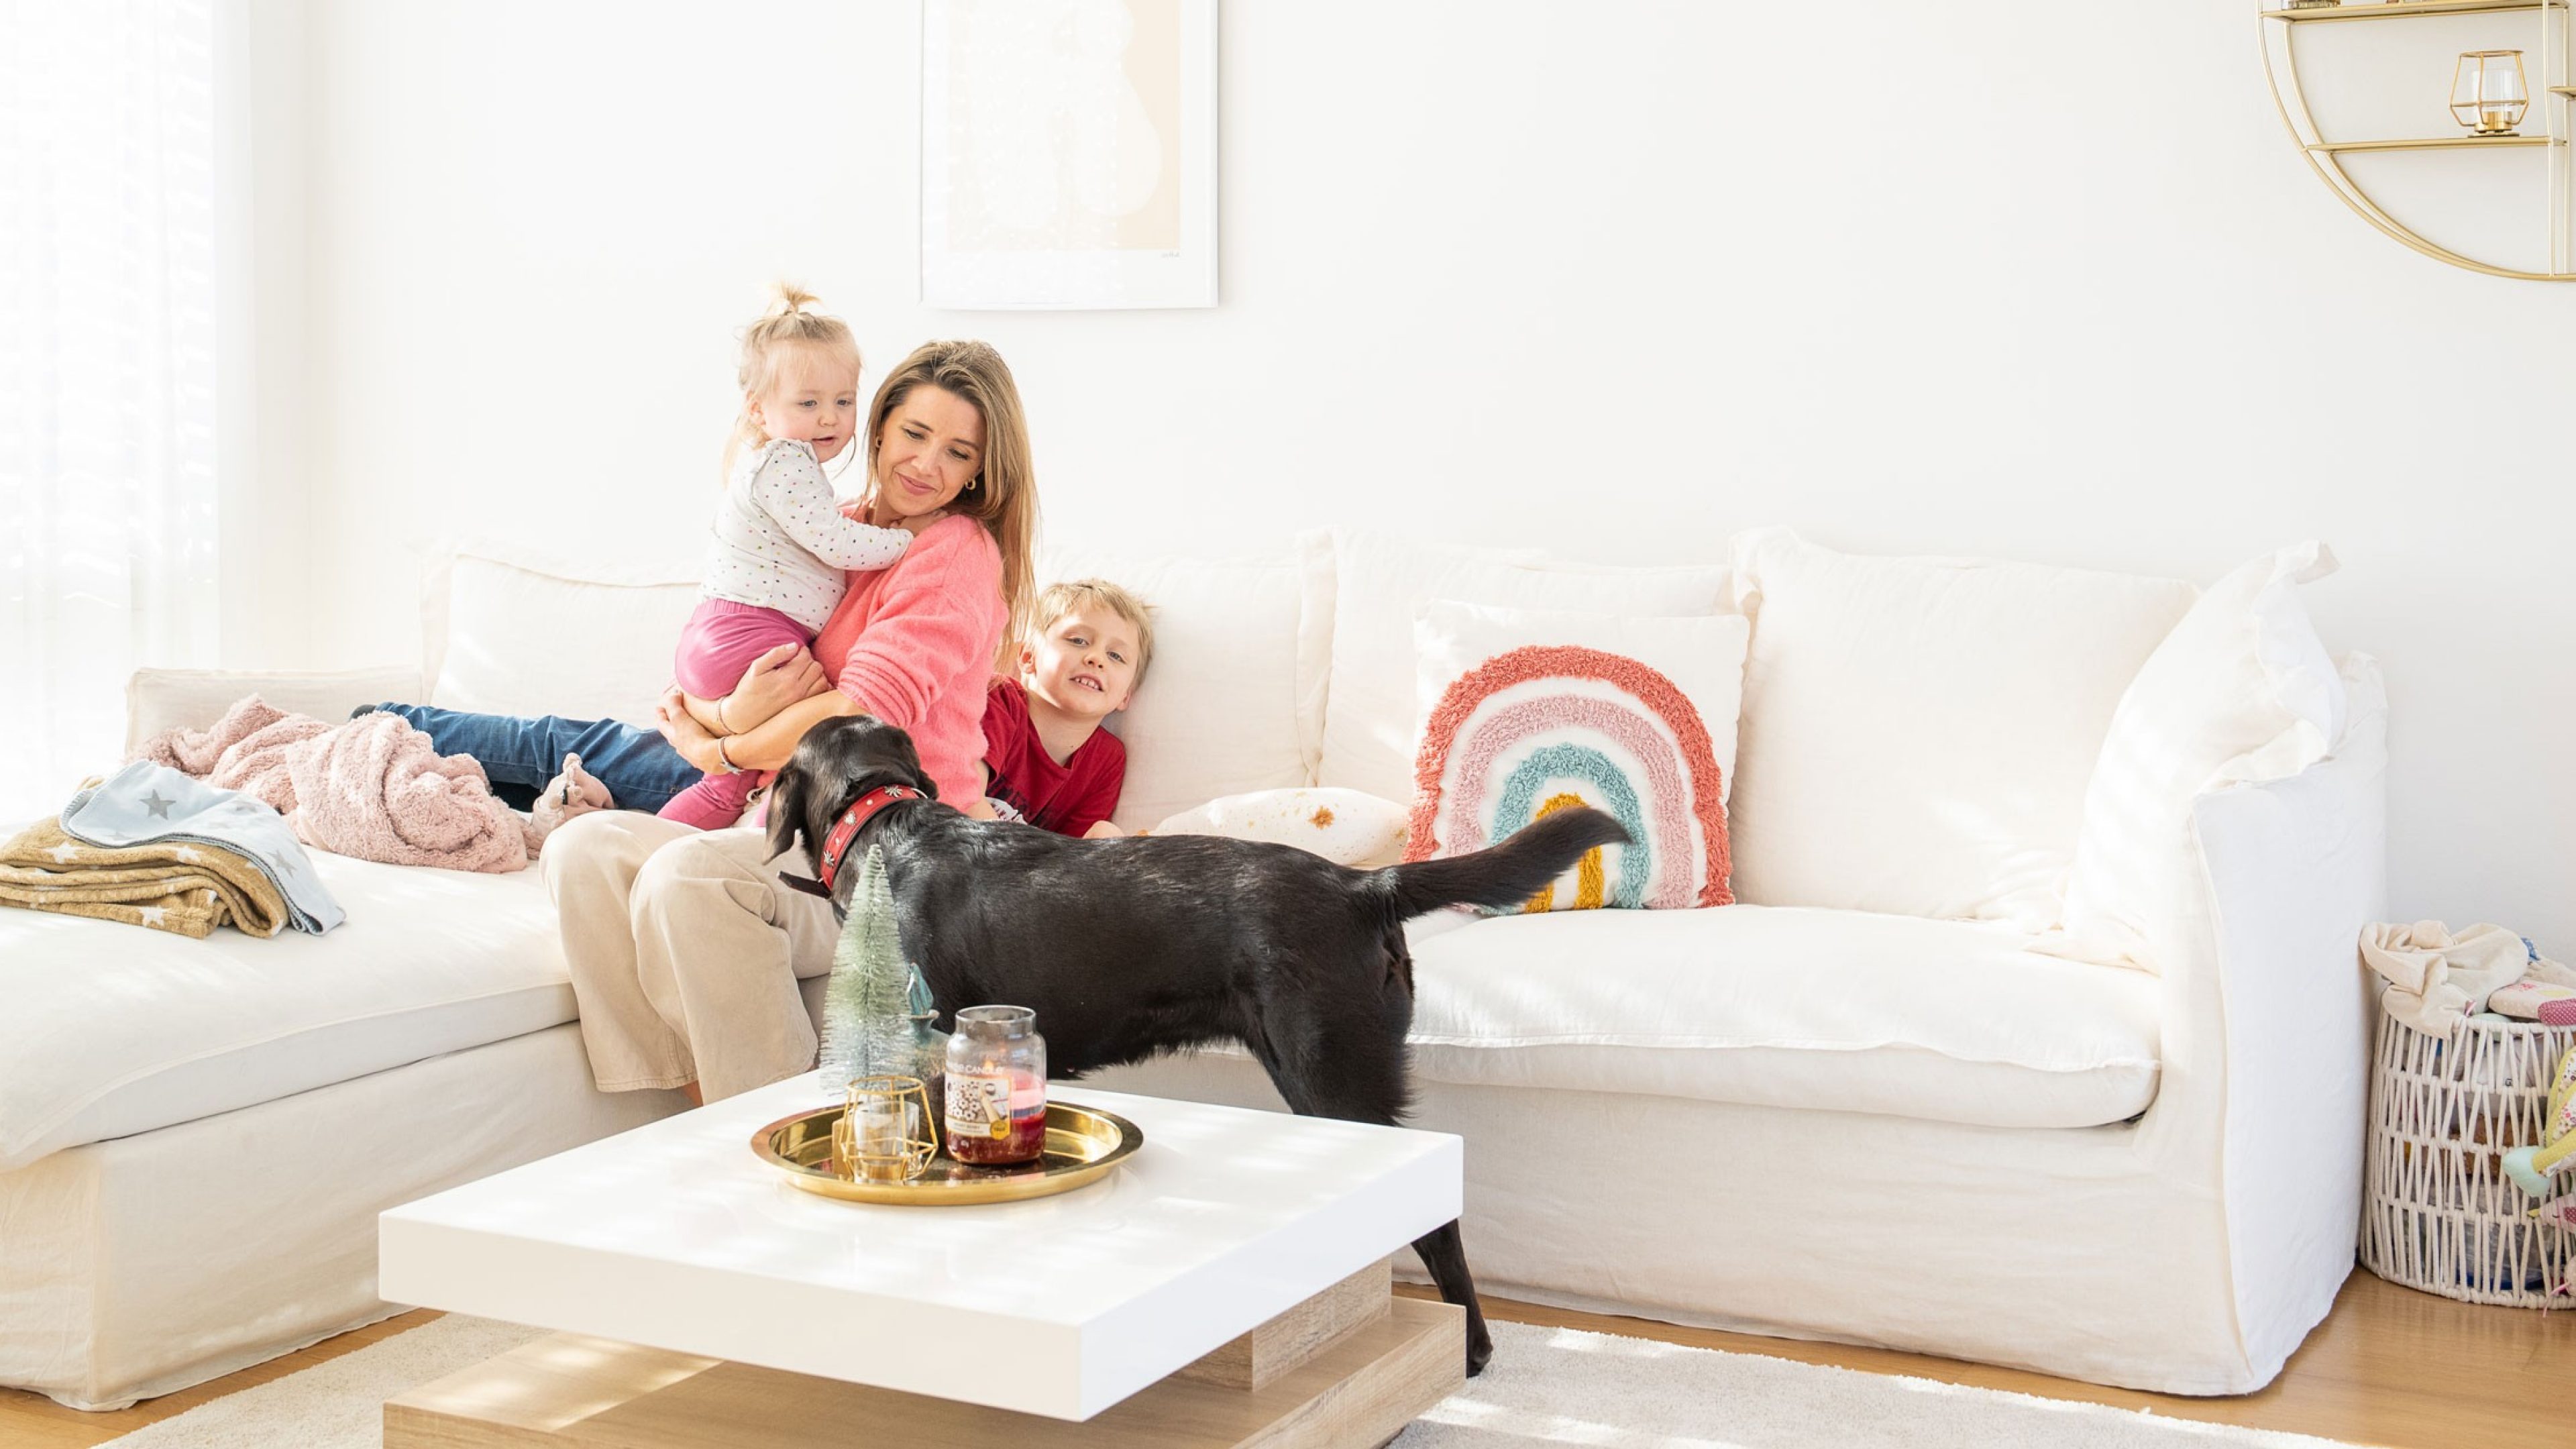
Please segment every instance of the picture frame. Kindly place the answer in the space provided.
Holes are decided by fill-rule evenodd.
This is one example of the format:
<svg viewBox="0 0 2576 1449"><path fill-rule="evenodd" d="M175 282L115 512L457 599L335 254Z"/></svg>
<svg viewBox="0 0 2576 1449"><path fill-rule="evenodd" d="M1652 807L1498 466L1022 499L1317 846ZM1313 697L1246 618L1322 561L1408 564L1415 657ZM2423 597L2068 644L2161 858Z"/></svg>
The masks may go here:
<svg viewBox="0 0 2576 1449"><path fill-rule="evenodd" d="M1214 307L1217 303L1217 0L924 0L921 31L921 302L930 307L961 310L1057 310Z"/></svg>

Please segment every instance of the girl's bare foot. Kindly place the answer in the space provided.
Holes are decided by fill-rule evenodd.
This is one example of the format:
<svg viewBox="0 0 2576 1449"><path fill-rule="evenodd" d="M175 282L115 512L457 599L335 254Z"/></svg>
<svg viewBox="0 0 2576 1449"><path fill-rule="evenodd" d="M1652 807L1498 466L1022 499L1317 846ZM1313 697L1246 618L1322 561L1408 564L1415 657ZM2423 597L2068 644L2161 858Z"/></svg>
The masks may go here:
<svg viewBox="0 0 2576 1449"><path fill-rule="evenodd" d="M693 1107L700 1107L704 1106L704 1101L701 1087L699 1083L692 1081L681 1088L687 1098Z"/></svg>

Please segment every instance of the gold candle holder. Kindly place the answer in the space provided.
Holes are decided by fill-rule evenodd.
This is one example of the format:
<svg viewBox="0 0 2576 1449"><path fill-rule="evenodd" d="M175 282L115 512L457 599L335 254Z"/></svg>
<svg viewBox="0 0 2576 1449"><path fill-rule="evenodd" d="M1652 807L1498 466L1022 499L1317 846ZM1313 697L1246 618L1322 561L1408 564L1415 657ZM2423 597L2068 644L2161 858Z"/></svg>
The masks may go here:
<svg viewBox="0 0 2576 1449"><path fill-rule="evenodd" d="M849 1085L843 1112L832 1128L833 1172L845 1180L883 1183L911 1181L923 1176L938 1148L936 1128L931 1116L925 1082L919 1077L882 1075L856 1078Z"/></svg>
<svg viewBox="0 0 2576 1449"><path fill-rule="evenodd" d="M2462 52L2456 64L2450 109L2456 122L2479 136L2512 136L2528 110L2529 94L2520 50Z"/></svg>

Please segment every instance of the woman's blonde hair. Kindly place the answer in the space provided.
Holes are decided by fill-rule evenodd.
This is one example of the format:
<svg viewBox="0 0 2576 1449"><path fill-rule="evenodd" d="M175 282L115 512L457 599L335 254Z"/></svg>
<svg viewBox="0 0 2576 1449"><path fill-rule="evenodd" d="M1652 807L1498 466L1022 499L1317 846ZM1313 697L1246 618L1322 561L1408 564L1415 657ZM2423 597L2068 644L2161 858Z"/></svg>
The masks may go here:
<svg viewBox="0 0 2576 1449"><path fill-rule="evenodd" d="M775 387L783 358L795 349L813 349L846 363L855 377L861 367L861 356L850 327L840 319L810 309L819 299L794 285L779 281L772 286L773 302L769 309L745 330L736 374L743 399L724 453L721 477L728 482L742 447L761 447L768 436L750 412L754 401Z"/></svg>
<svg viewBox="0 0 2576 1449"><path fill-rule="evenodd" d="M985 342L968 340L926 342L890 372L875 394L868 417L866 439L870 497L878 490L878 448L890 414L917 386L934 386L965 400L979 412L985 433L979 472L947 510L976 519L993 538L1000 552L1003 599L1010 615L997 649L995 669L1008 673L1025 632L1034 595L1034 561L1039 514L1031 454L1022 404L1012 376L999 354Z"/></svg>

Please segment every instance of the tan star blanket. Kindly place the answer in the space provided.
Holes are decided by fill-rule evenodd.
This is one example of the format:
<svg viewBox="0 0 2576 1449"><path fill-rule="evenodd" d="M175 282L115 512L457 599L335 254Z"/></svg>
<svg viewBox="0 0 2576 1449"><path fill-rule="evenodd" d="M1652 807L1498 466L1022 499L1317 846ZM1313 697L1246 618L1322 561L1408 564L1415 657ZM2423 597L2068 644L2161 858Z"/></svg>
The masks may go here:
<svg viewBox="0 0 2576 1449"><path fill-rule="evenodd" d="M256 937L274 937L287 922L287 904L262 870L237 853L202 843L156 842L125 848L102 848L68 837L54 818L36 823L0 845L0 904L146 926L202 939L227 922Z"/></svg>

